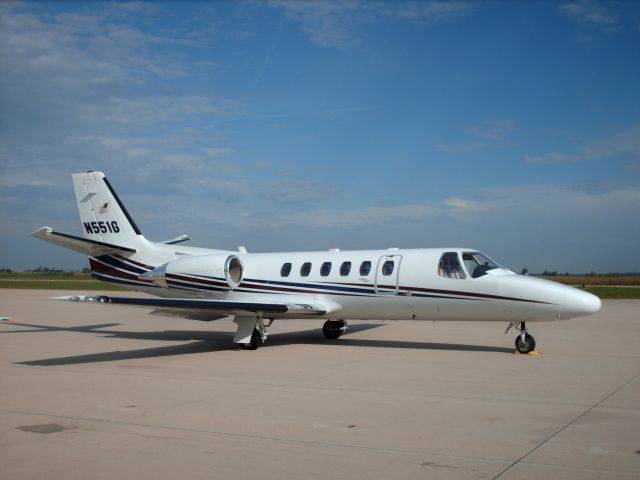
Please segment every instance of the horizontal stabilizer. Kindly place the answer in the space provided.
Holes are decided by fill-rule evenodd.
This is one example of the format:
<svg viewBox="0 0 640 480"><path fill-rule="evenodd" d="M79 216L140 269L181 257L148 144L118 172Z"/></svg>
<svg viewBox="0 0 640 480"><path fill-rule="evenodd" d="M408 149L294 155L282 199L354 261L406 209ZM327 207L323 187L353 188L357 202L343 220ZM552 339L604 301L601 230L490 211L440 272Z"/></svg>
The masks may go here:
<svg viewBox="0 0 640 480"><path fill-rule="evenodd" d="M249 302L206 299L166 298L146 297L116 297L99 295L101 296L72 296L54 297L53 300L110 304L159 308L164 309L189 310L204 310L212 312L223 312L227 315L236 315L249 313L278 314L319 315L327 313L327 308L318 305L277 303L269 302Z"/></svg>
<svg viewBox="0 0 640 480"><path fill-rule="evenodd" d="M159 243L169 244L167 245L173 245L191 240L189 236L185 234L183 234L172 239L163 241Z"/></svg>
<svg viewBox="0 0 640 480"><path fill-rule="evenodd" d="M130 248L116 245L99 241L93 240L53 231L52 227L43 227L30 234L30 235L36 238L82 253L92 256L97 256L115 253L133 253L137 250Z"/></svg>

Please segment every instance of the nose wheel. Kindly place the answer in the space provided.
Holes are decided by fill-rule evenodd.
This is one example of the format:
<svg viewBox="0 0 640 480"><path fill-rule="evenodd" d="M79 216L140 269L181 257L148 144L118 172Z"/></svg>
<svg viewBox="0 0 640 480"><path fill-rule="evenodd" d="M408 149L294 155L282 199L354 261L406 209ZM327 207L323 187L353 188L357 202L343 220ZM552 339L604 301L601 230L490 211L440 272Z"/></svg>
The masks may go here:
<svg viewBox="0 0 640 480"><path fill-rule="evenodd" d="M526 325L525 322L521 322L520 327L520 335L517 336L515 340L515 347L518 352L522 354L527 354L535 350L536 345L535 338L531 335L527 333Z"/></svg>

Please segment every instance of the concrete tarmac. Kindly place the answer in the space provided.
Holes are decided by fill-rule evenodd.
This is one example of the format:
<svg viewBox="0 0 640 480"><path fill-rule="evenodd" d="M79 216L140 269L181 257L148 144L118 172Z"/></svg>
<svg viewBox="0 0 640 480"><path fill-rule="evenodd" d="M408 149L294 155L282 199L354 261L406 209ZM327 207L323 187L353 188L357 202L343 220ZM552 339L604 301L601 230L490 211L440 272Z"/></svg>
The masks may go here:
<svg viewBox="0 0 640 480"><path fill-rule="evenodd" d="M35 290L0 290L0 316L12 317L0 323L0 478L5 479L255 479L612 479L640 479L640 301L604 301L600 314L570 321L528 325L539 346L540 356L513 355L514 331L504 336L502 323L351 322L352 333L334 342L323 339L319 320L275 321L266 344L257 351L234 350L231 343L235 325L228 319L207 323L148 315L148 309L47 301L48 297L70 293Z"/></svg>

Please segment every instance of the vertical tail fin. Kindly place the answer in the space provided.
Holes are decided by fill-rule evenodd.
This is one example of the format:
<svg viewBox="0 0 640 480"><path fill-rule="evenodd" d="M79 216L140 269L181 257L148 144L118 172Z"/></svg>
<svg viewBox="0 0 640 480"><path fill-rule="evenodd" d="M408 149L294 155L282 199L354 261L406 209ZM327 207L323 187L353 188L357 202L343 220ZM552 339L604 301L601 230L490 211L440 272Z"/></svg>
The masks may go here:
<svg viewBox="0 0 640 480"><path fill-rule="evenodd" d="M103 173L91 172L74 174L72 176L84 238L111 244L135 248L144 238L137 226Z"/></svg>

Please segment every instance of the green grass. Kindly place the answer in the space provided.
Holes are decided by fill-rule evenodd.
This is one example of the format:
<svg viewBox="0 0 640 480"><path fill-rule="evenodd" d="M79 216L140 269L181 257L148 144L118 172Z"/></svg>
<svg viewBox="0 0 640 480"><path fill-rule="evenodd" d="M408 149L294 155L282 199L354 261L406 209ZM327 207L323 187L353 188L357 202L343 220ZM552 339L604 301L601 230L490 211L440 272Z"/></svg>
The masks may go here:
<svg viewBox="0 0 640 480"><path fill-rule="evenodd" d="M90 273L74 272L59 272L55 273L33 272L14 272L12 273L0 272L0 288L33 289L67 290L118 291L126 290L115 284L102 282L92 278Z"/></svg>
<svg viewBox="0 0 640 480"><path fill-rule="evenodd" d="M542 278L549 280L574 286L636 286L640 286L640 275L634 275L607 274L603 275L571 275L543 276Z"/></svg>
<svg viewBox="0 0 640 480"><path fill-rule="evenodd" d="M603 299L640 299L640 287L627 287L605 286L599 286L597 287L586 287L584 290L594 294Z"/></svg>

